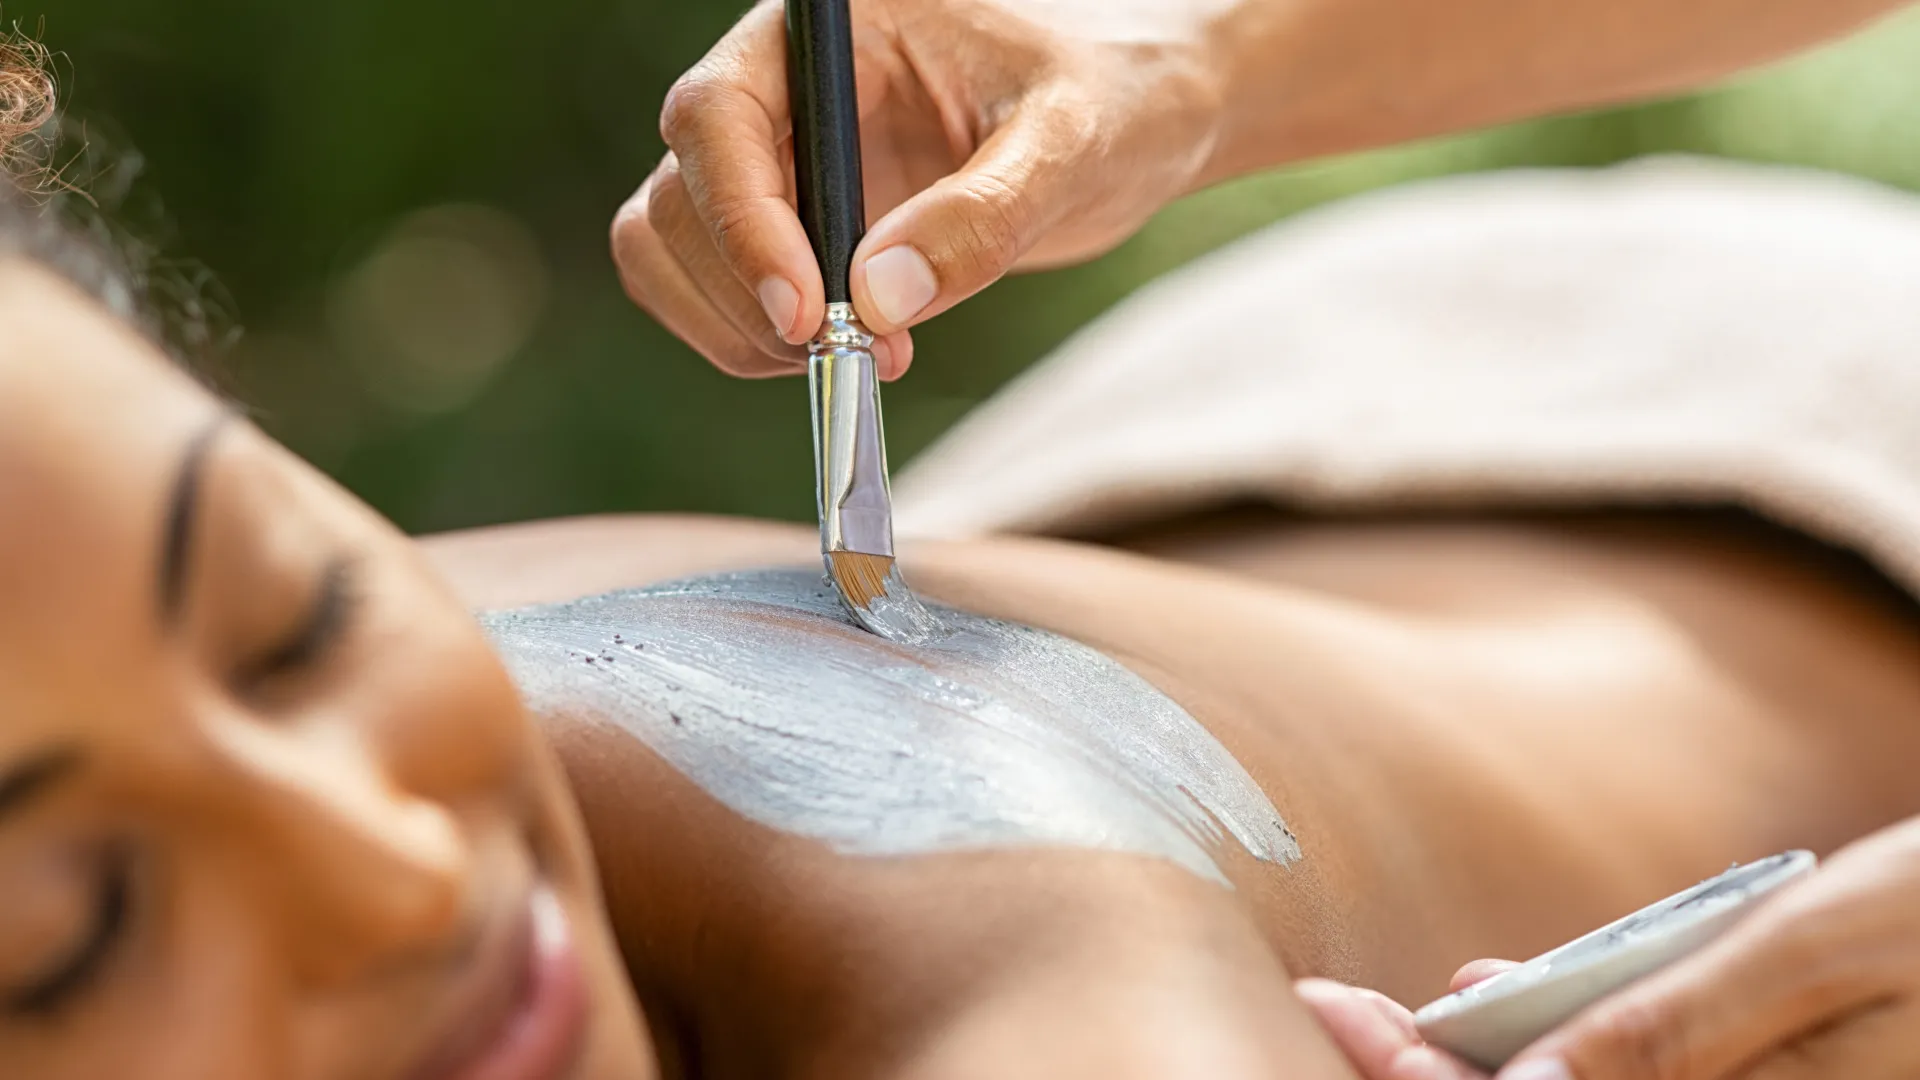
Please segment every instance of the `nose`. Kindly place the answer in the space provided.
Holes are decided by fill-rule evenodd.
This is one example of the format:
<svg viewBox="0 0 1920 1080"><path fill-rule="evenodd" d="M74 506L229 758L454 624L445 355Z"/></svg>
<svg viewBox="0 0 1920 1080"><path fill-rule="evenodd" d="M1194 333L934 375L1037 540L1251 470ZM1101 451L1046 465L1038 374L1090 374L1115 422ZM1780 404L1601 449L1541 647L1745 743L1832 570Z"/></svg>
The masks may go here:
<svg viewBox="0 0 1920 1080"><path fill-rule="evenodd" d="M300 980L316 987L350 983L378 970L442 958L462 945L472 924L474 857L460 821L451 807L398 786L349 727L315 728L296 736L247 724L229 733L227 750L243 758L250 777L248 805L240 812L241 858L250 864L282 932L288 956Z"/></svg>
<svg viewBox="0 0 1920 1080"><path fill-rule="evenodd" d="M264 885L285 928L287 954L309 983L349 983L377 970L444 961L468 946L491 898L481 863L505 862L526 793L527 728L516 693L469 621L422 617L409 627L404 649L365 663L353 679L333 688L319 705L291 726L253 715L240 702L217 708L219 755L240 769L257 805L240 810L252 825L254 850L264 857ZM487 842L485 861L474 848L476 836Z"/></svg>
<svg viewBox="0 0 1920 1080"><path fill-rule="evenodd" d="M295 956L300 968L316 985L354 981L377 969L442 956L460 945L472 923L471 858L458 822L446 808L414 797L376 797L362 806L348 806L338 799L324 799L304 820L306 882L294 910L306 909L294 937L308 943Z"/></svg>

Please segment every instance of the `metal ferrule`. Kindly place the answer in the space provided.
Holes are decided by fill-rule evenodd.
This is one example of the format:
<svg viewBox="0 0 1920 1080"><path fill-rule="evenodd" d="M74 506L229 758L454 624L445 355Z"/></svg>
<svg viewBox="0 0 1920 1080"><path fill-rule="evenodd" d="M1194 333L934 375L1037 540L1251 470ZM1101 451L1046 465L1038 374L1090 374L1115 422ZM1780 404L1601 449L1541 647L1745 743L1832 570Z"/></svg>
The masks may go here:
<svg viewBox="0 0 1920 1080"><path fill-rule="evenodd" d="M874 338L856 318L851 304L829 303L823 330L810 345L810 375L818 500L823 552L847 551L892 557L893 553L892 508L880 408L879 383L871 350Z"/></svg>

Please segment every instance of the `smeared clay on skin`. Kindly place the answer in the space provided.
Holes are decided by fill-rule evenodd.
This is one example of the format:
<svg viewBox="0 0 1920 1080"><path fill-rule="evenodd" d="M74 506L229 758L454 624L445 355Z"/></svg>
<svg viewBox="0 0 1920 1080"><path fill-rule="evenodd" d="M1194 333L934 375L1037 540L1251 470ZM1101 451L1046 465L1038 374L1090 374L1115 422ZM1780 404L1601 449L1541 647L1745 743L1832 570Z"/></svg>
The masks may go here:
<svg viewBox="0 0 1920 1080"><path fill-rule="evenodd" d="M931 641L908 645L886 641L857 627L816 571L770 570L695 579L557 605L490 614L482 618L534 709L592 713L618 724L731 809L760 824L818 839L848 855L895 856L1010 847L1060 846L1124 851L1168 859L1209 880L1227 883L1217 855L1232 842L1264 861L1287 865L1300 850L1268 798L1219 742L1185 711L1142 679L1091 648L1049 632L936 606L942 632Z"/></svg>
<svg viewBox="0 0 1920 1080"><path fill-rule="evenodd" d="M943 635L944 629L937 618L911 591L895 563L886 576L886 589L863 611L848 612L856 622L871 632L893 642L910 645L923 645L933 642Z"/></svg>

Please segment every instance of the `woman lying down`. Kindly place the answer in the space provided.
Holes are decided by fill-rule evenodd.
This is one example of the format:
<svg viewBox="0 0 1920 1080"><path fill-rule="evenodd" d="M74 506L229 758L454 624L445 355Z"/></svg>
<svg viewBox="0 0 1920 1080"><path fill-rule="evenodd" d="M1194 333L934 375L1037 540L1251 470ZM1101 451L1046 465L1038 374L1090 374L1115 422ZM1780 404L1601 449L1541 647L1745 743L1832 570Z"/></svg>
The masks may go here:
<svg viewBox="0 0 1920 1080"><path fill-rule="evenodd" d="M1395 418L1444 383L1347 384L1348 411L1376 417L1324 438L1236 443L1260 404L1304 386L1334 410L1335 371L1303 376L1304 337L1271 367L1254 344L1323 285L1375 284L1289 327L1351 362L1443 321L1491 367L1506 340L1483 310L1507 280L1551 290L1536 261L1603 233L1626 280L1706 238L1619 244L1633 202L1691 197L1651 177L1541 182L1541 200L1585 198L1556 185L1620 185L1608 207L1508 252L1463 268L1432 230L1325 262L1315 245L1419 208L1389 204L1254 242L1114 318L1155 325L1216 369L1183 409L1134 380L1144 349L1097 330L959 434L903 486L902 517L944 530L1109 526L1104 543L997 537L920 543L903 556L916 588L942 605L945 637L902 648L853 629L822 587L811 529L738 521L652 517L562 521L412 542L173 368L113 306L97 261L12 211L0 266L0 1006L0 1059L9 1077L375 1080L627 1080L646 1077L1352 1077L1372 1045L1351 1015L1328 1013L1354 1064L1292 988L1301 977L1336 978L1417 1005L1474 957L1528 955L1727 866L1795 846L1829 852L1920 811L1920 677L1912 603L1822 545L1711 513L1522 513L1552 479L1560 506L1768 498L1764 462L1686 487L1622 437L1619 468L1565 424L1586 465L1539 448L1504 472L1463 431L1426 433L1461 468L1421 478L1391 460ZM1587 298L1568 281L1509 316L1532 361L1613 406L1627 435L1660 429L1622 419L1652 352L1618 365L1559 341L1634 301L1631 287ZM1481 507L1471 514L1309 520L1268 511L1197 511L1166 496L1201 490L1171 467L1211 470L1206 496L1344 497L1350 507L1416 505L1423 490ZM1454 190L1435 214L1490 218L1514 200L1496 182ZM1519 376L1481 384L1515 423L1542 416ZM1841 538L1873 508L1834 497L1819 524ZM1131 473L1100 445L1099 416L1138 450ZM1744 446L1742 401L1729 401L1723 450ZM1911 529L1871 551L1897 574Z"/></svg>

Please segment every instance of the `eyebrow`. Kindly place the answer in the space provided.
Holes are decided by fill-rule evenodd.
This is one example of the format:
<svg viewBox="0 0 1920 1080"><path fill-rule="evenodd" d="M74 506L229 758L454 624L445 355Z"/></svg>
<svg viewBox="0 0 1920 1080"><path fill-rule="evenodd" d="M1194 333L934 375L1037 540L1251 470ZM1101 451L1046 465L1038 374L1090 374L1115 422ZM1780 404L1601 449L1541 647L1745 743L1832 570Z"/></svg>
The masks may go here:
<svg viewBox="0 0 1920 1080"><path fill-rule="evenodd" d="M29 758L19 764L0 772L0 818L18 811L52 785L74 772L82 762L83 757L76 748L64 747L54 749Z"/></svg>
<svg viewBox="0 0 1920 1080"><path fill-rule="evenodd" d="M193 529L205 465L215 438L224 428L231 414L223 412L195 434L186 449L174 479L163 523L158 582L158 601L162 622L170 624L176 621L183 605L186 574L194 533Z"/></svg>

